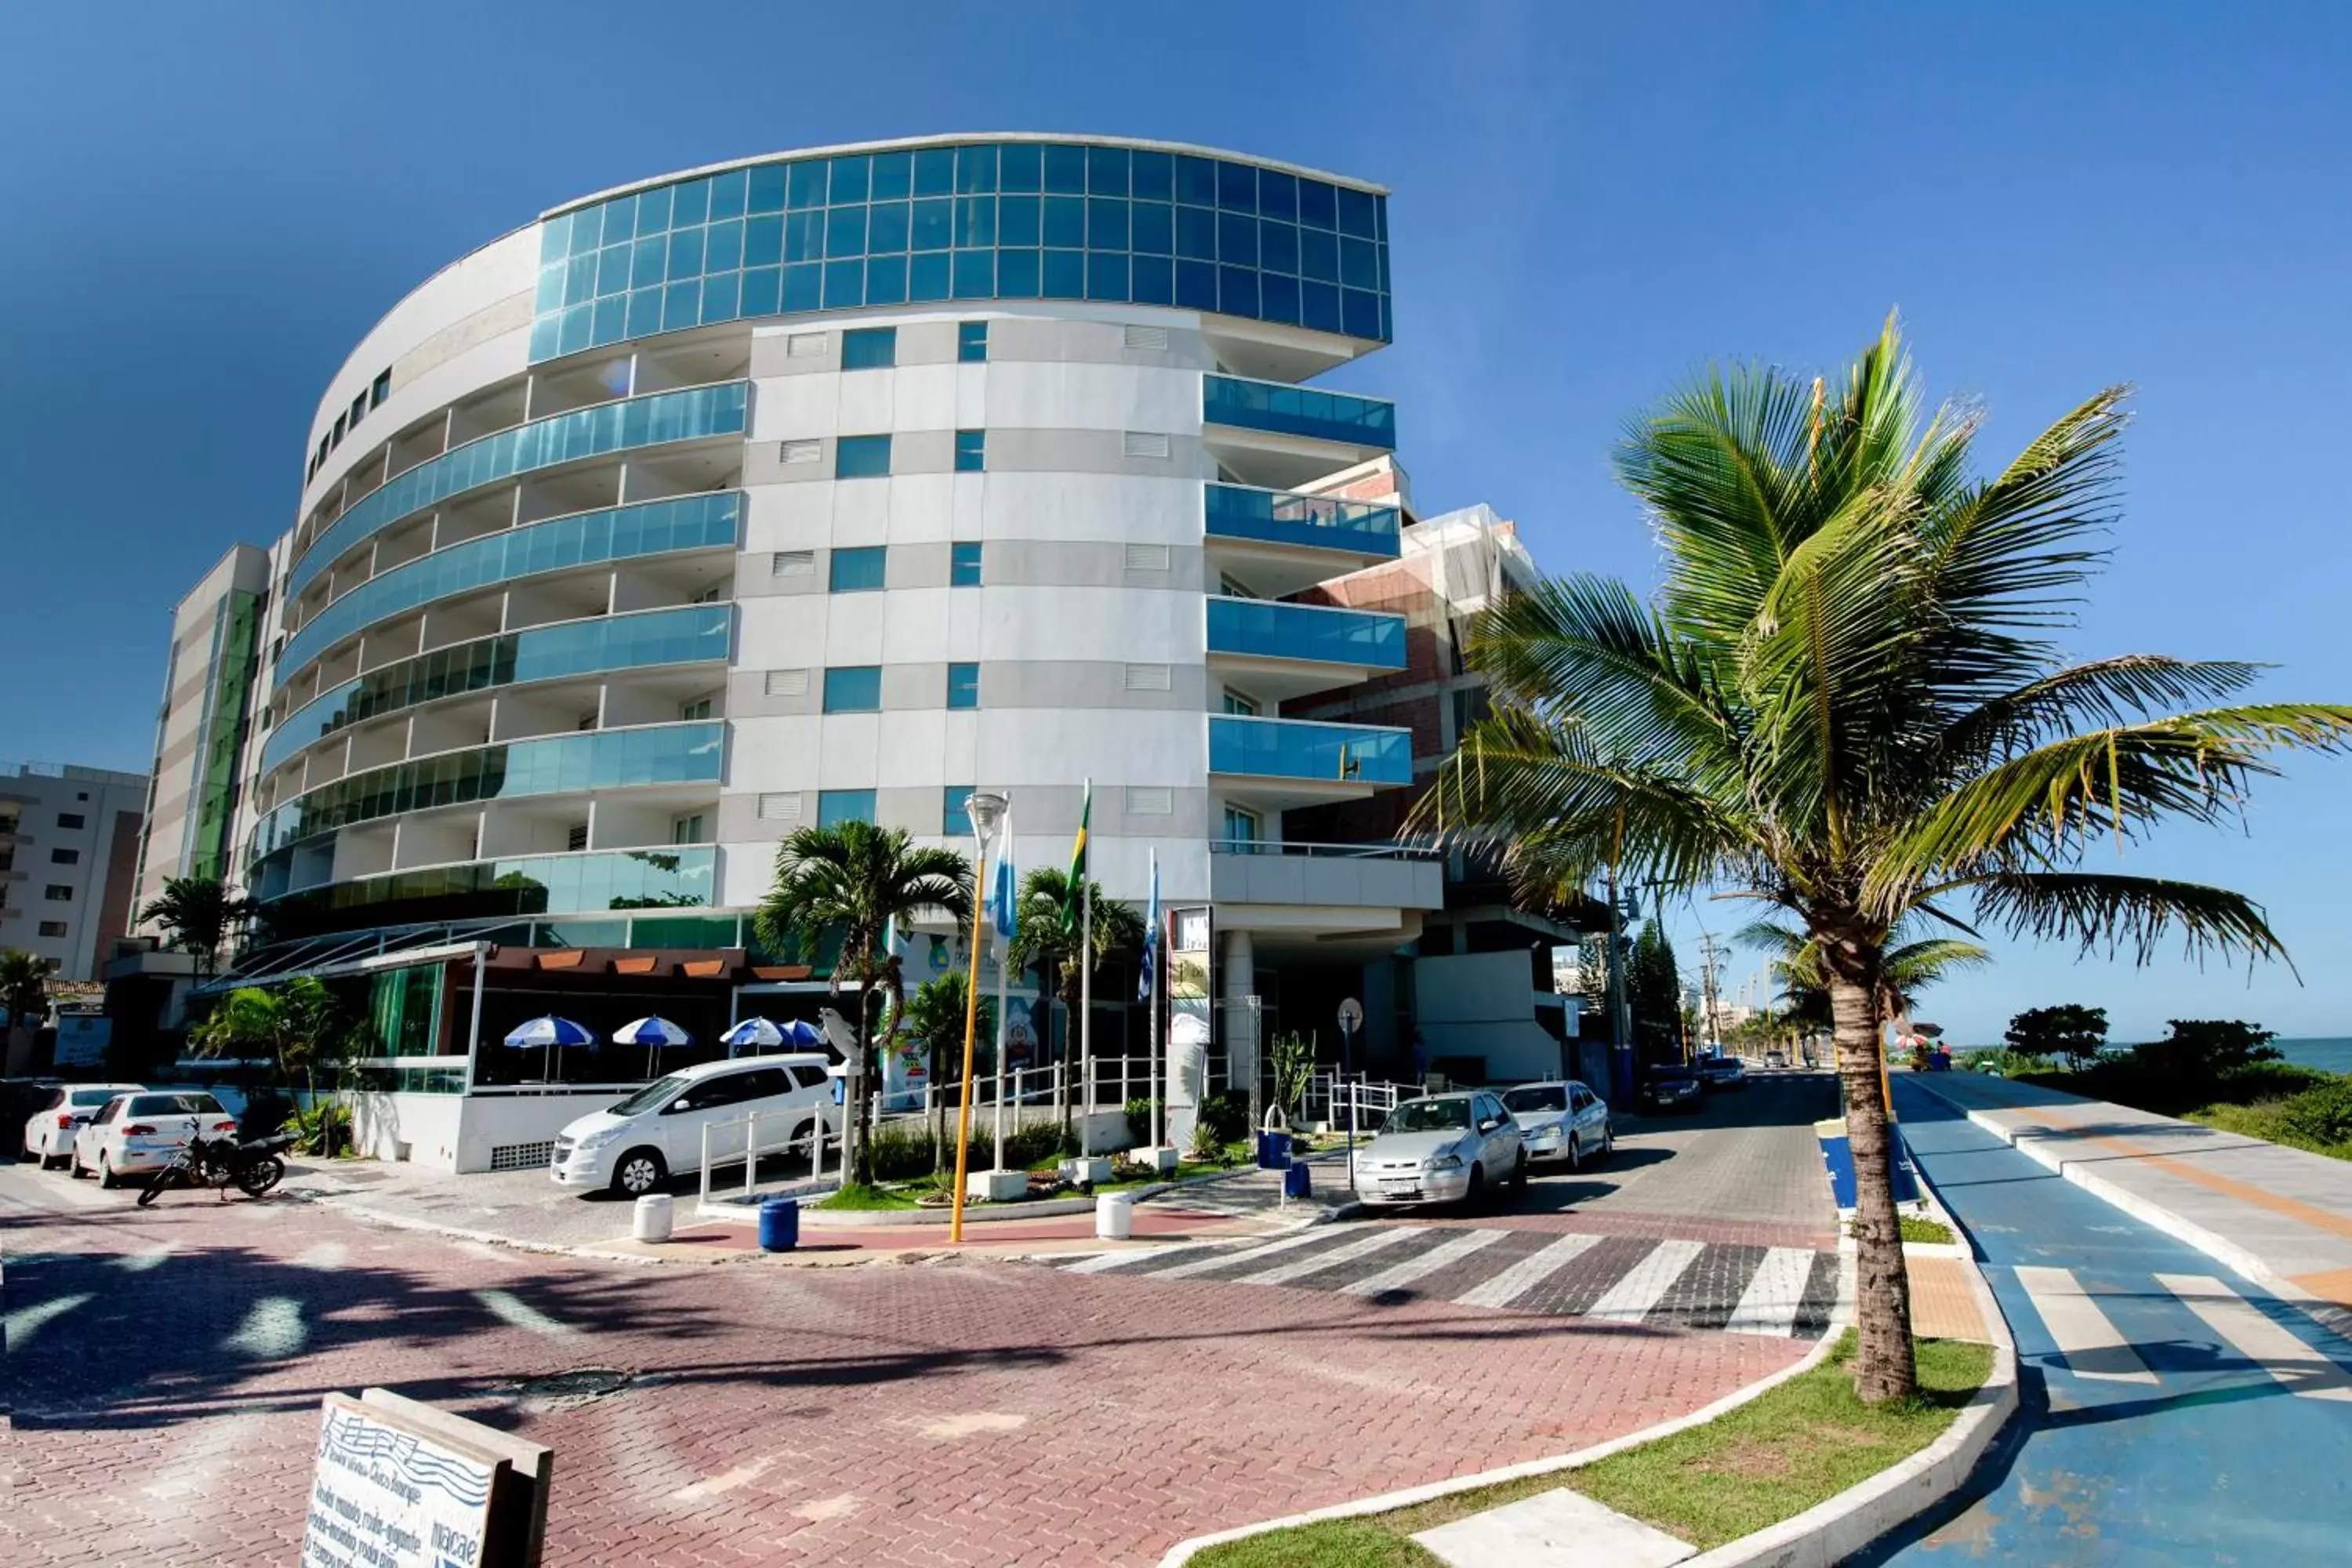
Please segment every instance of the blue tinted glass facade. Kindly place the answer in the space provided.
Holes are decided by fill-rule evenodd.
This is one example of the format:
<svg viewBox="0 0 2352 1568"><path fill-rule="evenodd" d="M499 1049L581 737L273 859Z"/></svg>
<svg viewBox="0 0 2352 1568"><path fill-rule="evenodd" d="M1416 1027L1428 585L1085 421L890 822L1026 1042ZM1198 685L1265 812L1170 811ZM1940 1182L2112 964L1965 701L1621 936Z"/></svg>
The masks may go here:
<svg viewBox="0 0 2352 1568"><path fill-rule="evenodd" d="M892 328L856 329L844 332L842 342L842 366L844 370L890 368L895 365L896 330Z"/></svg>
<svg viewBox="0 0 2352 1568"><path fill-rule="evenodd" d="M976 709L979 705L980 667L976 662L951 663L948 666L945 706L950 710Z"/></svg>
<svg viewBox="0 0 2352 1568"><path fill-rule="evenodd" d="M823 710L828 713L877 711L880 706L881 669L879 666L828 668L824 673Z"/></svg>
<svg viewBox="0 0 2352 1568"><path fill-rule="evenodd" d="M1411 731L1213 714L1209 718L1209 764L1211 773L1401 786L1412 783Z"/></svg>
<svg viewBox="0 0 2352 1568"><path fill-rule="evenodd" d="M1179 306L1385 342L1391 338L1385 196L1234 160L1139 148L1023 143L973 143L771 163L678 182L589 205L545 221L529 357L535 363L661 331L776 314L969 300L1076 300Z"/></svg>
<svg viewBox="0 0 2352 1568"><path fill-rule="evenodd" d="M384 618L456 595L530 575L613 560L735 544L740 496L726 491L604 510L521 527L449 547L386 571L334 601L287 641L276 662L279 679L285 679L344 637Z"/></svg>
<svg viewBox="0 0 2352 1568"><path fill-rule="evenodd" d="M1205 531L1210 536L1244 539L1395 558L1400 552L1400 513L1395 507L1213 482L1204 486Z"/></svg>
<svg viewBox="0 0 2352 1568"><path fill-rule="evenodd" d="M985 431L978 429L958 430L955 434L953 466L957 472L980 472L985 468Z"/></svg>
<svg viewBox="0 0 2352 1568"><path fill-rule="evenodd" d="M310 918L348 910L367 922L424 918L427 909L438 919L513 913L707 907L714 901L716 851L706 847L672 849L531 856L400 872L310 889L276 901L273 913L298 910L307 924L319 924ZM404 915L402 904L417 911Z"/></svg>
<svg viewBox="0 0 2352 1568"><path fill-rule="evenodd" d="M821 827L835 826L849 821L874 822L877 793L870 789L821 791L819 795L817 825Z"/></svg>
<svg viewBox="0 0 2352 1568"><path fill-rule="evenodd" d="M963 542L951 544L950 573L950 586L979 586L982 582L983 544L977 542Z"/></svg>
<svg viewBox="0 0 2352 1568"><path fill-rule="evenodd" d="M724 725L714 721L593 732L496 745L394 764L356 773L310 792L264 816L254 835L249 852L255 861L323 833L378 818L457 804L644 784L718 781L723 758Z"/></svg>
<svg viewBox="0 0 2352 1568"><path fill-rule="evenodd" d="M966 785L948 785L943 792L942 820L941 832L950 837L970 838L974 833L967 806L975 786Z"/></svg>
<svg viewBox="0 0 2352 1568"><path fill-rule="evenodd" d="M829 592L839 593L880 591L886 587L887 563L887 546L854 547L832 550L829 565Z"/></svg>
<svg viewBox="0 0 2352 1568"><path fill-rule="evenodd" d="M1396 445L1394 406L1387 401L1319 389L1209 374L1203 376L1203 423L1311 437L1391 450Z"/></svg>
<svg viewBox="0 0 2352 1568"><path fill-rule="evenodd" d="M844 436L837 439L835 448L835 479L886 477L890 473L891 437L887 435Z"/></svg>
<svg viewBox="0 0 2352 1568"><path fill-rule="evenodd" d="M261 752L262 772L272 771L305 748L352 725L446 697L562 677L685 662L722 661L729 656L733 606L721 605L653 611L535 628L446 647L384 667L324 692L272 730Z"/></svg>
<svg viewBox="0 0 2352 1568"><path fill-rule="evenodd" d="M1349 664L1401 671L1406 665L1405 620L1397 615L1255 599L1213 596L1207 600L1206 647L1209 653Z"/></svg>
<svg viewBox="0 0 2352 1568"><path fill-rule="evenodd" d="M291 569L289 593L299 594L345 551L400 520L462 491L501 481L538 468L643 447L744 432L749 384L733 383L619 401L539 420L473 441L407 470L353 503L314 539Z"/></svg>

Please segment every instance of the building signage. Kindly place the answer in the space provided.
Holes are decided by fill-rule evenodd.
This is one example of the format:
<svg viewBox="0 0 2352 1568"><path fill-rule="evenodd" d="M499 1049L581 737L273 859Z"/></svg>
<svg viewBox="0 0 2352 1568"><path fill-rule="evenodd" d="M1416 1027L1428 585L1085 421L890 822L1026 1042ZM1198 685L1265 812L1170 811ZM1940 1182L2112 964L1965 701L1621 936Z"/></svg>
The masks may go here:
<svg viewBox="0 0 2352 1568"><path fill-rule="evenodd" d="M543 1530L550 1450L381 1390L370 1389L361 1400L332 1393L326 1396L312 1479L301 1568L537 1568Z"/></svg>

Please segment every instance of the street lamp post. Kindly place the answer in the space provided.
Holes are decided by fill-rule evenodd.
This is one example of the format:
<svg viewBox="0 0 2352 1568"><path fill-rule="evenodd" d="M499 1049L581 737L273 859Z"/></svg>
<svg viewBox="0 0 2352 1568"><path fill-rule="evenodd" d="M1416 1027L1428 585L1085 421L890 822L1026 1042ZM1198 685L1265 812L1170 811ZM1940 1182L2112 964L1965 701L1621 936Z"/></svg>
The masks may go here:
<svg viewBox="0 0 2352 1568"><path fill-rule="evenodd" d="M1009 804L1002 794L975 792L967 798L966 808L977 843L971 933L971 950L967 991L967 1013L957 1132L955 1178L951 1206L950 1243L961 1242L968 1162L978 990L979 961L986 902L980 891L987 871L989 845Z"/></svg>

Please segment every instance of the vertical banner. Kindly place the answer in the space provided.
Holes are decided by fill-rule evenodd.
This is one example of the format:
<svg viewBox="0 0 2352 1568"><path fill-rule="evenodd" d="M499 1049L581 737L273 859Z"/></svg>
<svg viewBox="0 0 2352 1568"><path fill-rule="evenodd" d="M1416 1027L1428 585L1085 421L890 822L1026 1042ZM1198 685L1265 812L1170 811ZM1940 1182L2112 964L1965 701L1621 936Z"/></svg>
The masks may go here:
<svg viewBox="0 0 2352 1568"><path fill-rule="evenodd" d="M968 934L911 931L894 924L888 944L889 954L898 961L904 992L909 1003L923 984L950 973L961 976L968 971L970 946ZM920 1110L929 1080L926 1047L908 1029L902 1016L899 1029L882 1053L882 1104L887 1112ZM997 943L983 942L980 969L982 995L992 1005L997 980ZM1008 1003L1008 1016L1019 1019L1025 1033L1028 1004L1017 995ZM979 1056L984 1059L992 1056L992 1038L979 1042ZM951 1086L955 1080L952 1068L944 1076Z"/></svg>
<svg viewBox="0 0 2352 1568"><path fill-rule="evenodd" d="M1206 1091L1207 1058L1213 1033L1211 977L1212 911L1209 907L1181 907L1171 910L1168 973L1169 1020L1166 1102L1168 1143L1179 1149L1189 1148L1200 1103Z"/></svg>

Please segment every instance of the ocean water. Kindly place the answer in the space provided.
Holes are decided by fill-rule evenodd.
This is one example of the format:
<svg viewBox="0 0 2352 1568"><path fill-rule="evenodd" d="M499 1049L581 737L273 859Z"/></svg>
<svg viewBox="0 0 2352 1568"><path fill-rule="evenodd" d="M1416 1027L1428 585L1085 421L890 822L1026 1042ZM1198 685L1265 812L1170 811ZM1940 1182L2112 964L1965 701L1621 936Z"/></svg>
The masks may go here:
<svg viewBox="0 0 2352 1568"><path fill-rule="evenodd" d="M2336 1073L2352 1073L2352 1038L2322 1037L2299 1039L2281 1038L2271 1043L2288 1062Z"/></svg>

